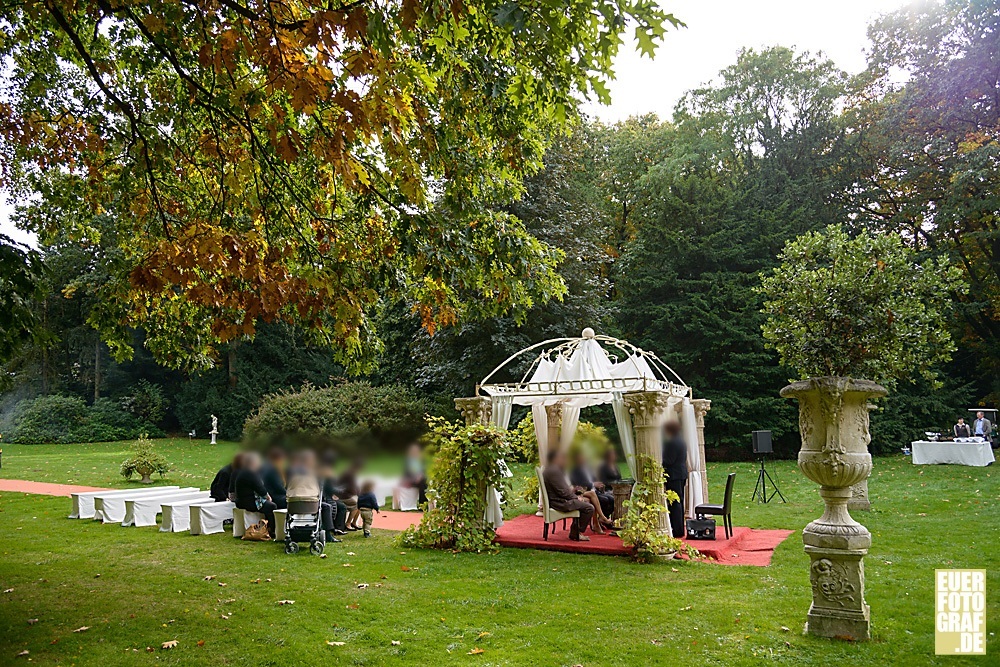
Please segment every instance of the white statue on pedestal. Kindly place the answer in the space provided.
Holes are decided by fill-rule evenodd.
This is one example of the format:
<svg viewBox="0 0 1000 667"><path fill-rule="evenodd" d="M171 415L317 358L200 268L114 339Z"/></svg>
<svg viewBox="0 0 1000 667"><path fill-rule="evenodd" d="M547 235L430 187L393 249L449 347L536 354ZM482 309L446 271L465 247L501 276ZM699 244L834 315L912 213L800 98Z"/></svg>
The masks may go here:
<svg viewBox="0 0 1000 667"><path fill-rule="evenodd" d="M216 444L216 437L218 433L217 427L218 425L218 420L214 413L211 417L212 421L212 427L210 432L211 438L210 444Z"/></svg>

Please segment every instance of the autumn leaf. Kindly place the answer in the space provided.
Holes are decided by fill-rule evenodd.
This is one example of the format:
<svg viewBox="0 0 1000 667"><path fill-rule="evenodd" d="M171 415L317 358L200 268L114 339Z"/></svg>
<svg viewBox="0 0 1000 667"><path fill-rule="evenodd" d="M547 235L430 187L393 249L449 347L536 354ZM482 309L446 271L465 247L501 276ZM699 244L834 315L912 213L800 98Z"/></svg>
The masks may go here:
<svg viewBox="0 0 1000 667"><path fill-rule="evenodd" d="M31 651L27 650L24 650L19 653L18 653L16 657L25 657L29 655Z"/></svg>
<svg viewBox="0 0 1000 667"><path fill-rule="evenodd" d="M178 640L169 640L161 644L161 649L170 649L175 648L178 644Z"/></svg>
<svg viewBox="0 0 1000 667"><path fill-rule="evenodd" d="M33 619L28 619L27 623L30 625L33 625L39 622L39 619L35 618L31 618Z"/></svg>
<svg viewBox="0 0 1000 667"><path fill-rule="evenodd" d="M358 589L367 589L369 586L369 584L365 583L359 583L357 586Z"/></svg>
<svg viewBox="0 0 1000 667"><path fill-rule="evenodd" d="M401 641L396 640L392 640L391 643L392 646L397 646L401 645Z"/></svg>
<svg viewBox="0 0 1000 667"><path fill-rule="evenodd" d="M346 642L338 641L327 641L326 644L330 646L344 646Z"/></svg>
<svg viewBox="0 0 1000 667"><path fill-rule="evenodd" d="M491 635L491 633L487 631L482 631L484 632L480 632L477 636L477 640Z"/></svg>
<svg viewBox="0 0 1000 667"><path fill-rule="evenodd" d="M467 653L470 655L477 655L485 653L485 650L481 648L477 647L474 648Z"/></svg>
<svg viewBox="0 0 1000 667"><path fill-rule="evenodd" d="M75 633L81 633L86 631L90 629L90 626L82 626L72 631Z"/></svg>
<svg viewBox="0 0 1000 667"><path fill-rule="evenodd" d="M294 604L296 602L293 600L279 600L277 603L279 606L290 605Z"/></svg>
<svg viewBox="0 0 1000 667"><path fill-rule="evenodd" d="M411 570L411 568L405 565L401 566L401 571L406 572L412 571Z"/></svg>
<svg viewBox="0 0 1000 667"><path fill-rule="evenodd" d="M214 580L217 577L214 575L208 575L203 578L203 580L208 581Z"/></svg>
<svg viewBox="0 0 1000 667"><path fill-rule="evenodd" d="M205 640L199 640L196 645L200 647L205 645Z"/></svg>

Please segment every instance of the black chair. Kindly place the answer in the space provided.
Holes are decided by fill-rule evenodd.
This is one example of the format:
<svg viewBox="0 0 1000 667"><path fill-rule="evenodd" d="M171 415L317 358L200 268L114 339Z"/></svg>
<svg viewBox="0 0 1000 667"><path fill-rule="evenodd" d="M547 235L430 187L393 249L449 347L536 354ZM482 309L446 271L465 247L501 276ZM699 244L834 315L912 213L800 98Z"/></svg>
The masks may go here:
<svg viewBox="0 0 1000 667"><path fill-rule="evenodd" d="M731 505L734 482L737 473L730 473L727 479L724 497L724 501L722 505L714 504L704 504L696 506L693 513L699 518L706 516L715 516L719 515L723 516L725 534L727 540L732 537L733 529L733 525L731 517Z"/></svg>

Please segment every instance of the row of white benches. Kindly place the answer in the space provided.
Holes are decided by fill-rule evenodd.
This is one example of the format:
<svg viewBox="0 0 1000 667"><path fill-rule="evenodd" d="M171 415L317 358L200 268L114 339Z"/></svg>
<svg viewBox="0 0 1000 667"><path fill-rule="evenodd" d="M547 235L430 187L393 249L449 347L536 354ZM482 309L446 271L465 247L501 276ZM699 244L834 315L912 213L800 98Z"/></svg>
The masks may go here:
<svg viewBox="0 0 1000 667"><path fill-rule="evenodd" d="M134 526L141 527L157 525L157 517L161 515L160 532L189 532L194 535L222 533L225 520L233 520L233 537L241 537L246 528L263 519L263 514L238 509L232 502L214 502L208 492L195 487L159 486L140 489L110 490L76 493L71 494L72 508L69 518L98 520L106 524L116 523L125 527ZM397 487L389 480L378 480L376 493L391 492L394 509L408 510L417 509L417 490ZM283 540L287 510L275 510L275 530L277 539Z"/></svg>
<svg viewBox="0 0 1000 667"><path fill-rule="evenodd" d="M223 532L224 521L233 520L233 536L241 537L246 528L262 519L264 515L254 512L248 512L235 507L234 502L213 502L208 492L194 487L161 486L152 488L72 493L71 519L94 519L106 524L116 523L126 527L131 526L143 527L157 525L157 516L161 515L160 532L189 532L193 535L211 534ZM275 510L276 535L279 540L284 538L285 510Z"/></svg>

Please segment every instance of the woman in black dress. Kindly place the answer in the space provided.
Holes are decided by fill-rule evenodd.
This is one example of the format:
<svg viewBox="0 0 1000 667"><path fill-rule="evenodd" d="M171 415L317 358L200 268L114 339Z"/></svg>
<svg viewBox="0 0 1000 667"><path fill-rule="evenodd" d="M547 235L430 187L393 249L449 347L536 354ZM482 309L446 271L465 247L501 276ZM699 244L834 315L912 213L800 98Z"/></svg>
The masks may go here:
<svg viewBox="0 0 1000 667"><path fill-rule="evenodd" d="M276 507L275 503L271 501L261 477L260 472L262 464L260 456L252 451L243 455L240 470L236 473L234 485L236 498L235 503L237 507L246 511L262 513L267 521L268 533L273 540L275 533L275 522L274 511Z"/></svg>

